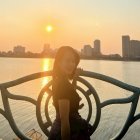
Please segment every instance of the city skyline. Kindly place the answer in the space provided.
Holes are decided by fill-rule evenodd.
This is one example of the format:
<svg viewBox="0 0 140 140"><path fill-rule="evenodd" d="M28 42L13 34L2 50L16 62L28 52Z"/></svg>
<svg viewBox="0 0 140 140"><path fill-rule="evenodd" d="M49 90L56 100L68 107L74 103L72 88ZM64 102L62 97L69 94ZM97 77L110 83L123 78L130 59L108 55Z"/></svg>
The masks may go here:
<svg viewBox="0 0 140 140"><path fill-rule="evenodd" d="M73 0L69 1L59 0L61 1L54 0L49 2L45 0L37 1L29 0L31 1L19 0L9 0L5 1L2 1L0 5L0 14L1 20L0 27L1 31L0 40L0 48L2 51L6 50L6 51L10 50L11 46L14 46L18 44L22 44L24 46L28 46L32 52L40 52L42 48L39 47L45 42L50 43L53 48L63 46L64 44L72 47L78 50L80 50L83 44L92 44L94 39L99 38L102 40L102 52L105 54L113 53L117 53L122 54L121 35L124 34L130 34L132 38L139 38L140 34L138 30L140 23L140 15L136 13L138 13L140 4L140 0L109 0L105 1L101 0L96 1L94 0L86 0L88 1L80 0L75 1ZM53 29L51 33L46 32L46 28L49 24L52 25Z"/></svg>
<svg viewBox="0 0 140 140"><path fill-rule="evenodd" d="M100 39L96 39L94 40L92 45L90 44L83 44L83 48L82 46L80 50L78 50L74 48L76 50L82 55L85 56L92 57L104 55L116 55L116 54L122 57L126 58L132 58L136 57L140 58L140 40L132 39L130 41L130 36L128 35L122 35L122 56L121 55L117 53L103 54L101 50L101 41ZM52 48L50 44L48 43L44 43L43 49L39 52L33 52L29 50L27 50L26 46L21 45L17 45L13 47L13 52L12 50L8 50L7 52L5 51L1 51L0 49L0 53L3 54L19 54L32 53L36 54L37 53L44 53L48 54L52 52L56 52L59 47L55 48ZM65 45L64 45L62 46L67 46Z"/></svg>

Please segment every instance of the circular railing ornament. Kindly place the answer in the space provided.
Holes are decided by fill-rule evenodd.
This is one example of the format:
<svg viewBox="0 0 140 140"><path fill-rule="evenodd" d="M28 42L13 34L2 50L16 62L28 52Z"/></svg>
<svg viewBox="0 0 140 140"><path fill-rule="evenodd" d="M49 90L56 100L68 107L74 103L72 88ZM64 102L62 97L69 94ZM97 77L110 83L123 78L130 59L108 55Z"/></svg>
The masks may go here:
<svg viewBox="0 0 140 140"><path fill-rule="evenodd" d="M48 82L50 83L47 83L41 91L39 95L37 100L36 111L37 120L40 127L47 137L48 135L49 137L49 129L48 129L52 124L51 120L49 116L48 109L48 104L50 99L52 95L52 93L49 87L52 85L52 81ZM43 119L41 113L41 104L43 96L46 91L48 94L47 98L45 102L45 109L44 113L45 111L46 122L43 122Z"/></svg>
<svg viewBox="0 0 140 140"><path fill-rule="evenodd" d="M50 132L48 128L51 127L52 123L51 119L49 115L48 108L49 100L51 99L52 95L52 89L51 91L50 87L52 84L52 80L48 83L47 83L41 91L39 95L37 100L36 111L37 120L40 127L45 134L46 136L50 136L49 135ZM96 129L99 123L101 115L101 113L100 100L96 91L89 82L88 82L82 78L81 77L77 77L76 81L78 81L85 85L88 89L87 91L86 91L80 87L81 86L76 85L76 90L79 90L82 94L83 92L83 94L87 101L88 105L88 110L89 110L86 121L89 123L89 122L91 119L93 110L92 105L92 104L91 100L89 96L93 96L96 104L96 114L95 119L93 124L90 125L92 125L92 129L90 133L91 136ZM41 104L43 96L46 91L48 94L48 95L45 102L45 108L44 113L45 111L46 122L43 122L42 116L41 113Z"/></svg>
<svg viewBox="0 0 140 140"><path fill-rule="evenodd" d="M92 102L89 96L93 96L95 104L96 104L96 114L93 124L90 125L92 125L92 129L90 133L90 135L92 135L98 126L98 125L100 121L101 115L101 111L100 100L96 91L92 85L86 80L80 77L78 77L77 80L78 81L85 85L88 89L87 91L83 90L80 86L77 85L77 89L81 92L82 92L86 99L88 103L88 110L89 110L87 119L86 119L89 124L89 121L93 118L91 118L93 113Z"/></svg>

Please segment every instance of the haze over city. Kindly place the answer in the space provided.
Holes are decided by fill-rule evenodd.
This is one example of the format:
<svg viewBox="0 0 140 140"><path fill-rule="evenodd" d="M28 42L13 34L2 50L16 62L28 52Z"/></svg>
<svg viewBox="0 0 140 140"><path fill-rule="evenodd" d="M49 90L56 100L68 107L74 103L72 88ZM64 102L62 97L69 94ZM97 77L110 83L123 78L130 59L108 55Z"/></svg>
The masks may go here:
<svg viewBox="0 0 140 140"><path fill-rule="evenodd" d="M0 38L0 51L7 51L19 44L27 47L29 51L36 52L41 52L44 43L50 43L52 48L57 48L64 45L69 45L80 51L84 44L93 44L94 39L101 39L102 50L103 54L116 53L122 54L121 37L123 35L130 35L132 39L139 39L140 37L139 27L140 23L140 17L139 10L140 0L77 0L70 0L72 1L64 0L39 0L36 1L32 0L27 1L27 0L7 0L1 2L0 7L0 15L1 19L0 26L1 33Z"/></svg>

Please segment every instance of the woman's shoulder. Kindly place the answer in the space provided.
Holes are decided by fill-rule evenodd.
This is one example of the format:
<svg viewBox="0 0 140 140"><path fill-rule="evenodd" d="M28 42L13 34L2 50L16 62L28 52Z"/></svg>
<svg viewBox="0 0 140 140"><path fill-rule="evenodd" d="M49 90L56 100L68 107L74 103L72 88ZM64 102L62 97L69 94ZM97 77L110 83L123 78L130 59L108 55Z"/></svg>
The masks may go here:
<svg viewBox="0 0 140 140"><path fill-rule="evenodd" d="M69 82L69 81L64 78L57 78L59 79L54 79L52 87L53 94L55 97L62 98L70 98L73 92L73 89Z"/></svg>
<svg viewBox="0 0 140 140"><path fill-rule="evenodd" d="M66 86L66 87L71 85L71 83L64 77L55 77L57 78L53 79L53 85L57 85L62 86L60 85L65 86Z"/></svg>

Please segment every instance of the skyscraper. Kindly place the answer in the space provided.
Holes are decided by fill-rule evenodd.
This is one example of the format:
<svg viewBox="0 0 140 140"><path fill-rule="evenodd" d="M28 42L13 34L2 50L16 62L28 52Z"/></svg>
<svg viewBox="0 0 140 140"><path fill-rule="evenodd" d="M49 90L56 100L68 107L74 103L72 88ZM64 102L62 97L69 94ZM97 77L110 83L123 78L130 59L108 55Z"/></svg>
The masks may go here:
<svg viewBox="0 0 140 140"><path fill-rule="evenodd" d="M128 57L126 58L130 57L130 37L127 35L123 36L122 37L122 56L124 57Z"/></svg>
<svg viewBox="0 0 140 140"><path fill-rule="evenodd" d="M92 45L84 45L84 48L82 50L82 54L86 55L87 56L92 56L92 51L93 53L92 49L94 49L90 46Z"/></svg>
<svg viewBox="0 0 140 140"><path fill-rule="evenodd" d="M132 57L136 57L134 58L140 57L140 41L138 40L131 40L130 42L131 46L130 51L130 56Z"/></svg>
<svg viewBox="0 0 140 140"><path fill-rule="evenodd" d="M51 44L44 44L44 47L42 53L46 54L47 52L47 54L50 53L51 50L50 45Z"/></svg>
<svg viewBox="0 0 140 140"><path fill-rule="evenodd" d="M94 43L94 53L97 55L101 54L100 47L100 40L95 40Z"/></svg>

